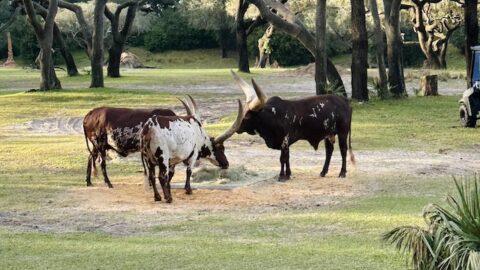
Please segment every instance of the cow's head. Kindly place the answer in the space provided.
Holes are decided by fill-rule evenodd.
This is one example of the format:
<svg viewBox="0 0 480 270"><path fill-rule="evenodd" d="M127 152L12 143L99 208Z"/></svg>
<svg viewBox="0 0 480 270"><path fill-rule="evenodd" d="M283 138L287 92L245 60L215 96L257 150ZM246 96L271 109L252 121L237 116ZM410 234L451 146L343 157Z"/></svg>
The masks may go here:
<svg viewBox="0 0 480 270"><path fill-rule="evenodd" d="M268 147L276 149L279 148L285 136L286 118L286 113L285 102L280 98L275 96L268 99L258 84L252 78L252 83L253 87L232 71L233 77L244 93L246 97L245 111L245 115L239 129L238 128L237 133L241 133L246 132L251 135L259 134L264 139Z"/></svg>
<svg viewBox="0 0 480 270"><path fill-rule="evenodd" d="M199 158L204 158L208 159L211 163L224 169L228 168L229 164L228 160L225 154L224 142L234 134L238 129L242 123L242 119L244 115L244 109L242 104L240 100L237 100L239 107L237 117L234 123L224 133L219 136L215 137L209 137L205 134L206 135L204 145L203 145L199 154ZM180 100L184 106L186 110L188 115L194 116L199 122L199 125L201 125L201 121L196 102L189 94L188 97L187 102Z"/></svg>

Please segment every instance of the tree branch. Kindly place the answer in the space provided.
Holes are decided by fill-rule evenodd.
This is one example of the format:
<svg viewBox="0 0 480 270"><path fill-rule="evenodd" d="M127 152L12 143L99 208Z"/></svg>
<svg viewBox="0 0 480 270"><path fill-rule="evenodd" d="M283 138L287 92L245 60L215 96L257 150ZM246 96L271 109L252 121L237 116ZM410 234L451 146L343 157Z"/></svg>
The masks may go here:
<svg viewBox="0 0 480 270"><path fill-rule="evenodd" d="M27 15L29 19L31 24L33 27L35 32L38 37L43 37L43 28L36 16L36 13L33 4L31 0L23 0L24 8Z"/></svg>
<svg viewBox="0 0 480 270"><path fill-rule="evenodd" d="M12 15L4 24L0 26L0 33L4 32L7 29L14 23L21 9L21 7L20 6L15 9L15 10L12 14Z"/></svg>

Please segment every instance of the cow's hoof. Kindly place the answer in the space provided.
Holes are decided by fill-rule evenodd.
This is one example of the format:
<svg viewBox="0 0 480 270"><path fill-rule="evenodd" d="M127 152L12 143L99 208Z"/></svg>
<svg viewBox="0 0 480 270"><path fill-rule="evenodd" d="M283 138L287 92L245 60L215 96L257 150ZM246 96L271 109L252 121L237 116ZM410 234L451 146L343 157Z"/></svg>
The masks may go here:
<svg viewBox="0 0 480 270"><path fill-rule="evenodd" d="M192 190L190 189L186 189L186 191L185 191L187 195L191 195L192 194Z"/></svg>
<svg viewBox="0 0 480 270"><path fill-rule="evenodd" d="M290 176L286 175L280 175L278 179L279 182L284 182L290 179Z"/></svg>
<svg viewBox="0 0 480 270"><path fill-rule="evenodd" d="M94 185L90 182L87 182L86 186L88 187L92 187Z"/></svg>
<svg viewBox="0 0 480 270"><path fill-rule="evenodd" d="M161 197L154 196L154 201L161 201Z"/></svg>
<svg viewBox="0 0 480 270"><path fill-rule="evenodd" d="M113 188L113 185L111 183L107 183L108 188Z"/></svg>
<svg viewBox="0 0 480 270"><path fill-rule="evenodd" d="M344 172L342 172L339 174L339 178L345 178L346 177L346 173Z"/></svg>
<svg viewBox="0 0 480 270"><path fill-rule="evenodd" d="M167 200L166 198L166 203L172 203L173 199L172 201L172 198L168 198Z"/></svg>
<svg viewBox="0 0 480 270"><path fill-rule="evenodd" d="M327 173L328 172L323 172L323 171L320 173L320 177L325 177Z"/></svg>

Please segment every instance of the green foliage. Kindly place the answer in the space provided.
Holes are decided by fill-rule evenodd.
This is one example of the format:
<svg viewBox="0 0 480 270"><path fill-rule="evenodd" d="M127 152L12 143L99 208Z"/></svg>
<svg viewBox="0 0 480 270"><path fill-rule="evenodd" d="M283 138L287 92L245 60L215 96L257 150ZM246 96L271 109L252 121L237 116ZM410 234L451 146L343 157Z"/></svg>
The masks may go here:
<svg viewBox="0 0 480 270"><path fill-rule="evenodd" d="M424 64L425 57L422 51L418 42L404 42L403 47L403 56L404 66L407 67L420 67Z"/></svg>
<svg viewBox="0 0 480 270"><path fill-rule="evenodd" d="M314 61L313 57L310 53L299 41L284 33L279 31L275 31L270 40L268 45L271 51L271 55L275 61L276 59L281 66L289 66L302 65L310 63ZM258 41L262 36L266 28L260 27L250 34L248 38L247 44L250 55L256 56L257 58L259 54L258 49Z"/></svg>
<svg viewBox="0 0 480 270"><path fill-rule="evenodd" d="M424 217L428 228L423 228L416 226L404 226L396 228L389 232L383 235L383 239L388 242L395 245L398 250L411 253L411 263L415 269L463 269L472 270L480 268L480 179L476 175L473 180L465 179L461 184L454 178L457 191L457 196L447 196L448 209L435 204L428 205L424 211Z"/></svg>
<svg viewBox="0 0 480 270"><path fill-rule="evenodd" d="M458 30L454 32L450 38L450 45L452 45L459 50L461 54L464 54L465 52L465 32L461 30Z"/></svg>
<svg viewBox="0 0 480 270"><path fill-rule="evenodd" d="M213 48L217 46L214 36L211 31L193 29L188 23L186 19L177 12L173 11L166 11L153 23L151 31L146 33L144 39L146 48L153 52L158 52L170 50L186 50L204 48Z"/></svg>
<svg viewBox="0 0 480 270"><path fill-rule="evenodd" d="M297 40L293 38L287 34L279 32L276 32L272 37L270 43L272 50L272 54L273 58L277 60L281 66L301 65L310 63L314 61L314 59L310 52Z"/></svg>
<svg viewBox="0 0 480 270"><path fill-rule="evenodd" d="M380 81L378 77L368 77L368 89L370 93L370 96L373 96L378 98L381 100L383 100L391 98L391 94L387 87L386 89L380 85Z"/></svg>

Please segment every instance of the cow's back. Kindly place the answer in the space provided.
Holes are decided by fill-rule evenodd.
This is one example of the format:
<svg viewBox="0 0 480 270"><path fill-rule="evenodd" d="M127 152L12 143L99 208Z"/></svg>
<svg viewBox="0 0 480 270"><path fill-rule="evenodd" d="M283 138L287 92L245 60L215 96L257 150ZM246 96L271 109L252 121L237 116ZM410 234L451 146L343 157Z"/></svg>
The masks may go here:
<svg viewBox="0 0 480 270"><path fill-rule="evenodd" d="M316 149L320 141L329 136L336 135L340 133L348 133L350 129L351 115L351 108L347 99L343 97L334 95L323 95L319 96L314 96L288 102L287 105L288 116L286 118L287 122L291 123L291 129L289 133L292 135L292 139L297 140L306 139Z"/></svg>
<svg viewBox="0 0 480 270"><path fill-rule="evenodd" d="M102 141L120 153L126 155L130 152L138 151L139 136L138 132L140 131L143 124L151 117L155 115L161 115L174 116L175 114L172 110L166 109L134 109L124 108L100 107L92 110L85 117L83 123L86 137L93 141Z"/></svg>

